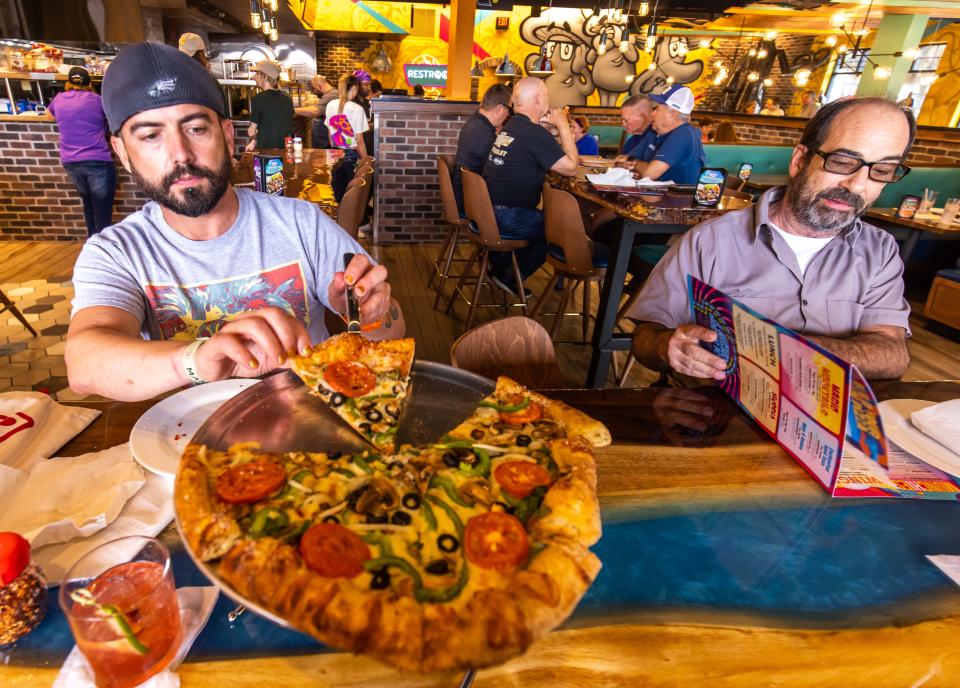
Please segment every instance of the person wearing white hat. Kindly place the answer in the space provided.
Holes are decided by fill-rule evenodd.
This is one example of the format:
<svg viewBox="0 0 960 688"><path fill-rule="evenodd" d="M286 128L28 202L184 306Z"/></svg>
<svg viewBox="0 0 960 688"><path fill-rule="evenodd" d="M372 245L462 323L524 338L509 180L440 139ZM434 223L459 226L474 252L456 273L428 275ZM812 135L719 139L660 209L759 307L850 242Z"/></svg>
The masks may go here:
<svg viewBox="0 0 960 688"><path fill-rule="evenodd" d="M293 128L294 108L291 96L278 88L281 70L280 65L272 60L261 60L251 70L254 82L262 91L252 98L251 106L250 123L248 130L250 141L246 147L247 152L257 149L283 149L285 145L285 138L292 135Z"/></svg>
<svg viewBox="0 0 960 688"><path fill-rule="evenodd" d="M205 68L209 67L208 60L206 54L206 47L202 38L197 33L188 32L181 35L178 42L179 50L197 61Z"/></svg>
<svg viewBox="0 0 960 688"><path fill-rule="evenodd" d="M706 159L699 130L691 125L689 121L694 104L694 95L688 87L675 85L662 94L649 96L655 103L652 126L659 136L657 146L652 159L648 162L637 161L634 168L635 172L651 180L672 181L678 184L695 184Z"/></svg>

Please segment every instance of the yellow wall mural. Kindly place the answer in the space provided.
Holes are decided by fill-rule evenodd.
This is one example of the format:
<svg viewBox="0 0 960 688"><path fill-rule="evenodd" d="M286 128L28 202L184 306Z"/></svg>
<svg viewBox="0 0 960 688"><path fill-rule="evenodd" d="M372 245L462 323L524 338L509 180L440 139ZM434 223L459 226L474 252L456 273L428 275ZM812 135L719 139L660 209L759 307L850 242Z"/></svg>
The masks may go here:
<svg viewBox="0 0 960 688"><path fill-rule="evenodd" d="M625 54L620 52L621 29L604 16L594 16L590 10L568 9L544 10L540 17L531 17L531 7L519 6L508 12L477 10L474 34L474 56L486 69L478 84L478 94L500 79L495 74L495 68L506 54L525 73L524 66L531 66L544 43L557 72L546 79L553 105L614 105L632 93L661 89L669 83L686 83L698 95L711 86L712 68L708 66L712 51L682 37L661 37L652 55L638 49L632 42ZM402 65L414 63L446 64L449 29L449 9L432 4L384 2L359 0L287 0L291 9L310 30L374 34L364 56L367 68L381 46L378 36L409 32L413 9L437 11L433 34L429 37L408 35L401 40L386 40L381 43L393 65L391 72L375 74L385 88L407 88ZM509 18L508 30L496 30L497 16ZM604 52L597 49L604 33L608 49ZM427 89L427 93L440 94L440 89Z"/></svg>
<svg viewBox="0 0 960 688"><path fill-rule="evenodd" d="M936 126L957 126L960 115L960 24L953 23L923 39L920 44L945 43L946 47L937 69L938 73L951 72L933 82L930 86L918 117L918 124Z"/></svg>

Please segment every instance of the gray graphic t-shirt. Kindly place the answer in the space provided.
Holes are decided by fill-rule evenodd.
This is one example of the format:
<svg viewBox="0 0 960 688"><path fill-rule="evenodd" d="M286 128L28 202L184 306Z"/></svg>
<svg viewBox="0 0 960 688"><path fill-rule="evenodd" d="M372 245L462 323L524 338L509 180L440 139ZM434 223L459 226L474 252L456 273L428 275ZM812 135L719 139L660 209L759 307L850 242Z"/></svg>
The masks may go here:
<svg viewBox="0 0 960 688"><path fill-rule="evenodd" d="M92 306L110 306L123 309L139 319L143 338L188 340L213 334L235 314L268 306L281 308L305 324L315 344L328 336L323 317L323 306L342 313L342 304L332 308L327 302L327 290L335 272L343 269L342 257L345 252L366 254L356 241L310 202L270 195L238 188L239 214L233 226L218 238L202 241L187 239L165 223L159 204L149 201L143 209L86 241L75 267L73 312Z"/></svg>

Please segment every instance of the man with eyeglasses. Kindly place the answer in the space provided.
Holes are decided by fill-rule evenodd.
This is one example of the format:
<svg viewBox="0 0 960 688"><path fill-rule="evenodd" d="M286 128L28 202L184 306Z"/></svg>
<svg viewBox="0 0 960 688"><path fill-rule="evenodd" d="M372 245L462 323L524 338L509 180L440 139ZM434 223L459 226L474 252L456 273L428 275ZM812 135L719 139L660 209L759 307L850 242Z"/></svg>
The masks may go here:
<svg viewBox="0 0 960 688"><path fill-rule="evenodd" d="M512 91L504 84L493 84L484 94L478 111L468 118L460 132L452 179L455 197L461 216L465 213L460 169L465 168L476 173L481 174L498 132L511 114L510 100Z"/></svg>
<svg viewBox="0 0 960 688"><path fill-rule="evenodd" d="M887 379L900 377L910 362L907 346L909 307L903 296L903 265L893 236L859 219L888 183L896 182L910 171L903 163L917 133L913 115L890 101L876 98L838 100L822 107L808 123L790 161L788 186L769 189L753 207L727 213L692 228L661 260L650 275L628 316L638 322L631 347L638 360L651 369L671 369L689 376L722 380L726 363L699 344L716 340L716 332L691 323L686 284L688 274L708 283L785 326L804 334L845 360L857 365L868 378Z"/></svg>

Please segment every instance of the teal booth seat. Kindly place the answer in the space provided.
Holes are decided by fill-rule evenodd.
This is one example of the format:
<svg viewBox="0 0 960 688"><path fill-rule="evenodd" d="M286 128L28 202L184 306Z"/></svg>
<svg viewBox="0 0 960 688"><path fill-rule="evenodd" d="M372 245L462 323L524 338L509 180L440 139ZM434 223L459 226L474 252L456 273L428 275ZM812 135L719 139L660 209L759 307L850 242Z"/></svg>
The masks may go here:
<svg viewBox="0 0 960 688"><path fill-rule="evenodd" d="M925 188L935 189L940 192L935 205L942 208L947 198L960 197L960 169L944 167L913 167L908 175L896 183L888 184L873 205L879 208L894 207L898 206L902 197L907 194L921 196Z"/></svg>
<svg viewBox="0 0 960 688"><path fill-rule="evenodd" d="M753 165L752 173L766 175L784 175L788 173L789 163L794 147L790 146L725 144L704 144L707 166L724 168L731 174L736 175L741 163L748 162Z"/></svg>
<svg viewBox="0 0 960 688"><path fill-rule="evenodd" d="M592 134L598 139L599 147L601 151L618 151L620 146L623 130L622 126L604 125L591 125L589 131Z"/></svg>

